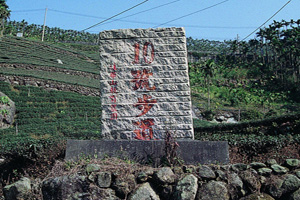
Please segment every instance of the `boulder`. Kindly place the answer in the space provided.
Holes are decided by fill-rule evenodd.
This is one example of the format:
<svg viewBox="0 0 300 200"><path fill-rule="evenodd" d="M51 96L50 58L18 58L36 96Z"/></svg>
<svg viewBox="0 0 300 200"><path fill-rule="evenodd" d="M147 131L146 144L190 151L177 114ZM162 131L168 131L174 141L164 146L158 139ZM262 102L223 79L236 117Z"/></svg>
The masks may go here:
<svg viewBox="0 0 300 200"><path fill-rule="evenodd" d="M90 173L99 171L101 169L100 166L101 165L95 164L88 164L86 167L87 174L88 173Z"/></svg>
<svg viewBox="0 0 300 200"><path fill-rule="evenodd" d="M112 183L112 187L116 192L116 193L119 197L124 198L136 187L136 184L134 175L130 174L127 176L120 176L116 178L116 180Z"/></svg>
<svg viewBox="0 0 300 200"><path fill-rule="evenodd" d="M251 167L255 169L262 168L266 167L267 166L263 163L259 162L253 162L250 164L250 168Z"/></svg>
<svg viewBox="0 0 300 200"><path fill-rule="evenodd" d="M197 193L196 200L229 200L229 196L227 188L225 183L218 181L214 181L212 180L205 184L200 188L199 188Z"/></svg>
<svg viewBox="0 0 300 200"><path fill-rule="evenodd" d="M0 93L0 129L7 128L8 128L13 124L14 120L14 118L16 110L15 104L8 96L1 92Z"/></svg>
<svg viewBox="0 0 300 200"><path fill-rule="evenodd" d="M234 164L231 166L232 170L236 171L237 172L245 170L249 168L249 166L245 164L241 163L236 163L238 164Z"/></svg>
<svg viewBox="0 0 300 200"><path fill-rule="evenodd" d="M300 166L300 160L296 159L286 159L285 164L287 167L292 169L297 168Z"/></svg>
<svg viewBox="0 0 300 200"><path fill-rule="evenodd" d="M288 169L284 167L277 164L272 164L274 165L271 165L272 170L277 174L284 174L288 172Z"/></svg>
<svg viewBox="0 0 300 200"><path fill-rule="evenodd" d="M243 188L243 182L241 178L237 174L233 172L228 174L228 187L231 198L232 199L237 199L242 196L245 195L245 192Z"/></svg>
<svg viewBox="0 0 300 200"><path fill-rule="evenodd" d="M269 176L272 172L272 170L268 168L260 168L259 170L258 168L258 173L263 176Z"/></svg>
<svg viewBox="0 0 300 200"><path fill-rule="evenodd" d="M106 188L110 187L112 180L112 176L111 172L99 172L97 175L97 185L101 188Z"/></svg>
<svg viewBox="0 0 300 200"><path fill-rule="evenodd" d="M137 188L129 197L128 199L131 200L160 200L159 196L157 195L148 182L146 183L144 183Z"/></svg>
<svg viewBox="0 0 300 200"><path fill-rule="evenodd" d="M31 192L31 182L29 178L23 177L25 178L22 178L18 181L10 185L5 186L3 189L4 196L6 200L19 200L28 199L29 196Z"/></svg>
<svg viewBox="0 0 300 200"><path fill-rule="evenodd" d="M175 182L175 175L170 167L164 167L160 169L155 175L155 176L159 182L161 182L163 184L170 184Z"/></svg>
<svg viewBox="0 0 300 200"><path fill-rule="evenodd" d="M278 199L283 196L282 195L286 194L291 193L296 190L299 189L300 185L300 179L295 176L296 175L289 174L281 178L278 177L272 180L267 186L268 193L272 195L275 199Z"/></svg>
<svg viewBox="0 0 300 200"><path fill-rule="evenodd" d="M91 196L90 194L91 199L89 200L100 200L98 199L105 200L119 200L121 199L117 197L114 190L109 188L100 188L96 186L91 186L90 189Z"/></svg>
<svg viewBox="0 0 300 200"><path fill-rule="evenodd" d="M251 194L247 196L240 199L241 200L275 200L274 198L267 194L263 193L253 193L255 194Z"/></svg>
<svg viewBox="0 0 300 200"><path fill-rule="evenodd" d="M256 172L254 173L253 171L247 170L245 171L244 171L239 174L244 183L248 190L252 193L259 192L261 187L261 184L258 176Z"/></svg>
<svg viewBox="0 0 300 200"><path fill-rule="evenodd" d="M214 172L209 166L204 165L200 166L197 170L197 173L201 178L206 179L214 179L216 178L216 174Z"/></svg>
<svg viewBox="0 0 300 200"><path fill-rule="evenodd" d="M300 198L300 189L297 190L290 195L290 200L299 200Z"/></svg>
<svg viewBox="0 0 300 200"><path fill-rule="evenodd" d="M89 184L86 176L83 176L76 174L68 176L63 176L47 179L46 180L42 182L42 188L43 200L54 200L52 199L59 200L80 199L82 199L89 196Z"/></svg>
<svg viewBox="0 0 300 200"><path fill-rule="evenodd" d="M186 176L177 183L175 194L175 199L180 200L191 200L195 199L197 193L198 185L197 181L199 180L194 176L195 175L190 174Z"/></svg>

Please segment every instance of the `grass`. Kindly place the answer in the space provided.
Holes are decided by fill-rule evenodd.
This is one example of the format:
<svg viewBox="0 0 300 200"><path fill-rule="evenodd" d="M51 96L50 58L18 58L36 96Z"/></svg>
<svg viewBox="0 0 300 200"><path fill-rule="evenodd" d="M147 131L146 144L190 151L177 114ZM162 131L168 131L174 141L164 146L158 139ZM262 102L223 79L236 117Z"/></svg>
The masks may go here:
<svg viewBox="0 0 300 200"><path fill-rule="evenodd" d="M58 72L41 71L35 70L31 70L16 68L0 68L0 73L7 75L25 76L30 77L38 78L46 80L56 81L65 83L69 84L85 86L87 87L99 89L100 87L100 81L97 79L90 78L79 76L71 75Z"/></svg>
<svg viewBox="0 0 300 200"><path fill-rule="evenodd" d="M15 37L9 36L5 36L0 39L0 63L21 64L27 64L43 66L47 66L80 71L87 72L95 74L99 74L99 64L98 60L87 56L87 55L80 52L69 49L64 48L57 45L36 41ZM57 59L59 59L64 63L62 64L58 63Z"/></svg>
<svg viewBox="0 0 300 200"><path fill-rule="evenodd" d="M79 139L97 139L101 138L100 129L101 106L99 97L83 96L75 93L58 91L46 91L41 88L24 86L12 86L4 82L0 82L0 90L11 98L15 102L17 110L14 124L11 128L0 130L0 154L8 153L10 151L16 151L22 147L22 143L30 144L33 140L36 145L41 145L38 141L42 142L60 139L74 138ZM25 145L24 148L29 147Z"/></svg>

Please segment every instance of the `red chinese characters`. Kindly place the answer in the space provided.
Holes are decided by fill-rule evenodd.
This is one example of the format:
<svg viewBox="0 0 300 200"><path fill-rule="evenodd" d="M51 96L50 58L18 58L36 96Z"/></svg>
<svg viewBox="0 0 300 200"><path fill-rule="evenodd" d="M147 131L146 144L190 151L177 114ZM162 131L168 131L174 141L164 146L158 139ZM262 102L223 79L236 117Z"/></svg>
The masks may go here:
<svg viewBox="0 0 300 200"><path fill-rule="evenodd" d="M110 75L110 76L112 80L108 82L111 87L110 86L110 91L111 95L109 97L112 103L110 107L111 111L111 115L110 119L113 120L117 120L118 116L117 111L116 99L117 87L117 81L115 79L117 75L116 71L117 71L116 65L114 64L110 66L109 65Z"/></svg>
<svg viewBox="0 0 300 200"><path fill-rule="evenodd" d="M154 139L153 134L153 130L152 126L154 125L154 119L144 119L146 120L137 121L139 122L134 122L134 125L138 126L139 129L134 130L135 135L136 133L135 139L144 140L149 140Z"/></svg>
<svg viewBox="0 0 300 200"><path fill-rule="evenodd" d="M141 70L131 71L131 73L134 78L131 82L135 83L133 89L133 90L144 89L148 90L149 91L155 90L157 88L154 86L150 87L149 84L149 76L153 76L153 73L148 71L147 69L145 69Z"/></svg>
<svg viewBox="0 0 300 200"><path fill-rule="evenodd" d="M156 99L150 99L153 98L149 95L145 94L143 94L143 98L138 98L138 103L134 104L134 107L138 107L139 110L143 110L142 111L139 115L136 116L139 117L146 114L154 105L154 104L158 102L157 101Z"/></svg>
<svg viewBox="0 0 300 200"><path fill-rule="evenodd" d="M145 91L153 91L157 88L154 85L150 87L149 78L151 76L154 74L148 70L144 68L145 69L131 71L131 74L134 78L130 81L134 83L132 90L136 91L140 90ZM141 119L143 120L133 122L134 125L137 126L137 129L133 131L135 134L135 139L144 140L149 140L154 139L154 134L153 127L155 124L153 118ZM147 94L143 94L142 98L138 98L136 103L132 106L137 108L142 111L135 117L140 117L148 113L153 107L157 102L157 100L152 98L152 96ZM144 63L151 64L154 60L154 47L152 43L147 42L144 44L143 51ZM140 64L139 55L139 45L137 42L134 47L135 47L135 57L134 64ZM148 50L149 46L151 50L150 59L148 55Z"/></svg>

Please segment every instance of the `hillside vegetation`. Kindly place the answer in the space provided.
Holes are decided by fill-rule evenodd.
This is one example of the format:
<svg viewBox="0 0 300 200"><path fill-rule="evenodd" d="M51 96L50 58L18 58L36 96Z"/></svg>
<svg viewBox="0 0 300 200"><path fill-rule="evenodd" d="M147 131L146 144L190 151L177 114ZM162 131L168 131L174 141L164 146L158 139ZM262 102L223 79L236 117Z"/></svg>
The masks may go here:
<svg viewBox="0 0 300 200"><path fill-rule="evenodd" d="M280 149L295 147L290 153L291 157L298 153L300 140L299 135L300 122L299 117L300 106L299 49L299 28L293 21L286 26L272 25L268 28L260 31L261 38L255 41L243 42L232 41L222 42L188 39L188 50L193 51L199 56L199 61L195 63L189 63L189 69L193 106L200 112L196 113L200 119L194 119L195 138L201 140L225 140L229 142L233 155L240 154L239 160L244 159L251 160L262 153L273 152L267 155L276 159L280 157L278 153ZM6 36L0 38L0 79L7 81L6 77L13 77L9 83L0 80L0 91L6 94L16 103L17 111L15 121L11 128L0 131L0 156L7 159L6 171L2 171L0 176L6 181L3 185L24 174L24 165L30 168L26 173L35 174L35 168L46 168L52 165L55 159L63 157L64 143L68 138L81 139L101 139L100 121L101 113L100 96L87 96L91 93L78 94L78 89L74 92L58 91L53 90L65 90L62 88L52 88L46 91L41 87L32 87L21 78L32 78L41 81L53 81L50 83L65 84L72 86L81 86L88 89L99 90L99 66L97 45L89 44L89 37L81 33L66 42L60 37L54 37L60 30L52 30L47 33L52 37L46 37L46 42L37 41L39 31L30 31L38 27L17 26L12 24L11 30L5 29ZM232 113L238 124L216 124L216 117L221 114ZM25 38L13 37L14 33L23 30ZM63 33L71 35L72 31L67 31ZM203 55L207 60L200 59ZM77 41L82 43L68 43Z"/></svg>

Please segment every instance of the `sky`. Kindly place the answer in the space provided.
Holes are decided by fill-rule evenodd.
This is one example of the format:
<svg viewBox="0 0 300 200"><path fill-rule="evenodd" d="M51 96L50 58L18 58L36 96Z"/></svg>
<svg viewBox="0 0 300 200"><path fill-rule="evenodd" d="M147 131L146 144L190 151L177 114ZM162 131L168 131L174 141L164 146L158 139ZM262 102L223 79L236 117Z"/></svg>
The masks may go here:
<svg viewBox="0 0 300 200"><path fill-rule="evenodd" d="M135 28L179 27L184 27L186 31L186 36L196 39L201 39L216 40L220 41L237 39L242 40L265 22L288 2L289 2L282 10L264 26L270 25L275 20L277 21L294 19L295 20L300 19L300 0L260 0L159 0L74 0L7 0L6 2L11 12L10 20L22 21L23 19L30 24L43 24L46 8L48 8L46 19L46 25L50 27L58 27L64 29L71 29L80 31L85 30L91 33L98 33L105 30ZM98 23L139 4L140 5L118 16L99 25L89 29L86 29ZM254 33L245 40L255 38Z"/></svg>

